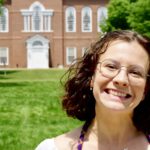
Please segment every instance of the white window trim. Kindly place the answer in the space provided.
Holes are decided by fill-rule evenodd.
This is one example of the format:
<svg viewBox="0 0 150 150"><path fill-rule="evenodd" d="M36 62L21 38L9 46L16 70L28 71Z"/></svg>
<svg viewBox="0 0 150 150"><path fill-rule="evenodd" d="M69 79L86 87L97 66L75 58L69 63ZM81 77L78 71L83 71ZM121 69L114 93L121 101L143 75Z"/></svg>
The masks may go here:
<svg viewBox="0 0 150 150"><path fill-rule="evenodd" d="M0 47L0 50L3 49L7 50L6 51L7 63L6 61L5 65L9 65L9 51L8 47ZM4 66L4 64L0 62L0 66Z"/></svg>
<svg viewBox="0 0 150 150"><path fill-rule="evenodd" d="M31 27L30 26L30 16L28 15L24 15L24 31L28 32L28 30L29 32Z"/></svg>
<svg viewBox="0 0 150 150"><path fill-rule="evenodd" d="M44 10L46 11L43 11L43 24L44 22L43 26L43 30L47 32L48 32L52 31L51 26L51 20L52 22L51 18L52 14L48 11ZM50 22L47 24L46 21ZM44 27L48 26L47 27L47 28Z"/></svg>
<svg viewBox="0 0 150 150"><path fill-rule="evenodd" d="M6 17L6 30L0 30L0 34L1 33L5 32L3 33L8 32L9 32L9 13L7 8L5 7L1 7L2 11L3 11L7 12L5 13Z"/></svg>
<svg viewBox="0 0 150 150"><path fill-rule="evenodd" d="M67 32L76 32L76 9L73 7L68 7L65 12L65 23L66 27L65 25L66 29L65 27L66 31ZM68 12L71 11L72 11L74 16L74 19L73 30L71 31L68 30L68 17L67 19L68 15Z"/></svg>
<svg viewBox="0 0 150 150"><path fill-rule="evenodd" d="M24 18L24 27L23 32L53 32L52 28L52 24L51 20L52 20L51 18L53 15L54 10L50 9L45 9L43 5L39 2L34 2L30 7L29 9L23 9L22 8L21 13ZM41 9L41 25L40 30L34 30L33 15L33 10L35 6L39 6ZM49 23L47 27L49 28L46 29L44 28L44 24L46 20L45 17L46 16L48 16L47 20Z"/></svg>
<svg viewBox="0 0 150 150"><path fill-rule="evenodd" d="M69 57L69 49L72 48L74 51L74 61L77 57L77 48L76 47L67 47L66 50L66 64L69 65L75 62L73 61L74 62L69 62L68 55Z"/></svg>
<svg viewBox="0 0 150 150"><path fill-rule="evenodd" d="M92 32L92 9L89 7L84 7L83 9L82 7L81 16L81 27L82 29L81 28L82 32ZM87 9L89 9L90 13L90 30L88 30L90 31L84 30L83 23L83 19L84 11Z"/></svg>

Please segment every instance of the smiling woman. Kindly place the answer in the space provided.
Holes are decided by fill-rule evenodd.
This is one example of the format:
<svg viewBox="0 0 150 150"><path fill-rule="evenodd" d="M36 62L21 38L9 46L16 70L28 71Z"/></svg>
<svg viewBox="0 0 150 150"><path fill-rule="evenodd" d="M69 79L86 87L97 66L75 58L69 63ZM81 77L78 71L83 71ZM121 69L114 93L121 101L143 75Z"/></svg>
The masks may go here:
<svg viewBox="0 0 150 150"><path fill-rule="evenodd" d="M149 58L147 53L142 46L137 43L136 41L128 42L120 40L117 40L110 43L105 53L100 56L99 60L102 61L100 69L100 73L96 71L92 81L93 86L93 90L94 96L98 103L102 104L101 103L110 107L115 110L115 109L119 110L122 108L125 112L126 108L130 108L131 110L132 112L134 105L134 109L141 100L143 96L144 91L146 82L146 78L149 64ZM141 58L145 58L146 59L141 59ZM132 110L130 107L132 106ZM101 109L101 107L98 108Z"/></svg>
<svg viewBox="0 0 150 150"><path fill-rule="evenodd" d="M149 139L150 131L150 81L149 77L150 69L150 42L148 38L142 36L137 33L132 31L121 30L110 32L104 35L87 50L84 56L71 66L68 71L68 79L65 85L65 94L62 101L63 108L67 112L68 116L84 121L85 121L84 125L68 133L63 134L51 139L46 139L37 146L36 150L77 150L92 150L90 149L99 150L99 149L106 150L110 149L113 150L146 150L150 149Z"/></svg>

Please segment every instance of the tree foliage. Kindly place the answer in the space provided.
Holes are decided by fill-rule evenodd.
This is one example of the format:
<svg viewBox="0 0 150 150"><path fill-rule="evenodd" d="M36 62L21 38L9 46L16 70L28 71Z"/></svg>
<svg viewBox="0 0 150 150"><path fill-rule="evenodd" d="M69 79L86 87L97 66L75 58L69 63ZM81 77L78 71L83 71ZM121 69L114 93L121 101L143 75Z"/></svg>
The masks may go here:
<svg viewBox="0 0 150 150"><path fill-rule="evenodd" d="M150 37L150 0L111 0L110 1L108 5L108 19L106 19L105 24L100 25L103 32L107 32L119 29L127 29L134 30L142 34Z"/></svg>
<svg viewBox="0 0 150 150"><path fill-rule="evenodd" d="M0 15L1 13L1 7L3 6L4 2L4 0L0 0Z"/></svg>
<svg viewBox="0 0 150 150"><path fill-rule="evenodd" d="M4 3L4 0L0 0L0 5L1 7Z"/></svg>
<svg viewBox="0 0 150 150"><path fill-rule="evenodd" d="M131 9L130 14L127 19L128 19L128 23L130 24L130 28L136 30L134 31L138 31L140 33L150 37L150 0L138 0L137 2L132 4L131 7Z"/></svg>
<svg viewBox="0 0 150 150"><path fill-rule="evenodd" d="M102 24L101 27L103 32L104 31L106 32L118 29L125 29L129 27L127 21L126 16L128 16L129 12L129 4L128 0L111 0L108 6L108 18L105 23L106 24Z"/></svg>

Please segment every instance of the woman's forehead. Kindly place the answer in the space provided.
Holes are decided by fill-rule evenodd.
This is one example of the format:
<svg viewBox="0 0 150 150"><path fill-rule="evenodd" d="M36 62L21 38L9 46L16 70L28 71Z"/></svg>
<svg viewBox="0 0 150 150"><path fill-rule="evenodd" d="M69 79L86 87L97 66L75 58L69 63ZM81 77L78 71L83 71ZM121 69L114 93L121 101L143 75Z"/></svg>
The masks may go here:
<svg viewBox="0 0 150 150"><path fill-rule="evenodd" d="M126 61L134 64L139 63L147 66L148 63L149 65L149 56L147 52L139 43L135 41L130 42L119 40L115 40L117 41L114 41L110 43L109 44L104 53L100 55L99 59L100 61L104 59L107 59L108 58L126 62Z"/></svg>

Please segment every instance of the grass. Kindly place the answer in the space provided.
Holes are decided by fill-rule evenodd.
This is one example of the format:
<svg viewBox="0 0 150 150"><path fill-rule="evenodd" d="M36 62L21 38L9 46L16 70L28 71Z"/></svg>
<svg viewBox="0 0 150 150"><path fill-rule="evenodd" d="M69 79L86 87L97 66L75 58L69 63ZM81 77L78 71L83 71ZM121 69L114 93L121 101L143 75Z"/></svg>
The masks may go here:
<svg viewBox="0 0 150 150"><path fill-rule="evenodd" d="M72 129L81 125L81 122L67 117L65 113L61 107L61 97L63 93L62 85L61 87L60 82L60 78L64 73L65 70L57 69L49 69L45 70L9 70L5 71L0 69L0 150L34 150L37 145L45 138L50 138L68 131Z"/></svg>

